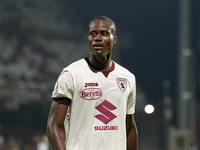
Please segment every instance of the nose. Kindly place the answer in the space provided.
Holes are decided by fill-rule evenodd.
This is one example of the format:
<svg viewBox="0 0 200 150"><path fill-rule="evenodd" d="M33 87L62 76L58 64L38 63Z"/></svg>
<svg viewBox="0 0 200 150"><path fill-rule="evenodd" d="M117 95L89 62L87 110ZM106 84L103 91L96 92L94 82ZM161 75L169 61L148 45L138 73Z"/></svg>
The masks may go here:
<svg viewBox="0 0 200 150"><path fill-rule="evenodd" d="M95 38L95 41L102 41L102 38L101 34L97 34Z"/></svg>

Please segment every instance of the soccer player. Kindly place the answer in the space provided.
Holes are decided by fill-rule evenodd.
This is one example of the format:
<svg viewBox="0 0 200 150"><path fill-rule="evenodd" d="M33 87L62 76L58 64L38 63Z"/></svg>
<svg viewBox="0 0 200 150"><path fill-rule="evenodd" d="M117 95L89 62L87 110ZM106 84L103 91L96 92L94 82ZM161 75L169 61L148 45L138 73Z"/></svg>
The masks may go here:
<svg viewBox="0 0 200 150"><path fill-rule="evenodd" d="M53 100L52 103L47 124L47 134L51 145L54 150L138 150L138 133L133 115L135 110L136 94L136 87L135 76L126 69L115 62L111 59L113 47L113 45L117 42L116 29L115 23L110 19L104 16L99 16L90 21L88 28L88 43L90 51L90 58L84 58L73 63L63 69L55 85L52 95ZM61 135L61 129L64 122L66 138L65 143Z"/></svg>

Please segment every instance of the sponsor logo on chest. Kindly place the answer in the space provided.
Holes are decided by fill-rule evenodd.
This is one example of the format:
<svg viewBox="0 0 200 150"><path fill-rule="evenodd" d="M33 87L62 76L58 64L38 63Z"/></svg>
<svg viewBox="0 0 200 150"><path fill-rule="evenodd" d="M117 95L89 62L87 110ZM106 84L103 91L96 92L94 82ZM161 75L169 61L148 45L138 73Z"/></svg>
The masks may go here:
<svg viewBox="0 0 200 150"><path fill-rule="evenodd" d="M97 131L114 130L118 130L118 126L109 126L108 124L117 117L114 113L113 111L117 109L117 107L107 100L104 100L104 101L95 107L95 108L99 113L94 116L94 117L100 121L104 124L106 125L102 126L98 126L100 125L94 126L94 130ZM96 88L99 86L98 83L93 82L91 83L85 83L84 86L85 89L81 90L79 94L80 97L86 100L96 100L102 97L103 93L103 92L100 88ZM121 91L125 91L126 87L126 80L122 79L118 80L117 80L124 89Z"/></svg>
<svg viewBox="0 0 200 150"><path fill-rule="evenodd" d="M95 131L99 131L100 129L100 131L109 130L118 130L118 126L95 126L94 129Z"/></svg>
<svg viewBox="0 0 200 150"><path fill-rule="evenodd" d="M97 88L89 88L82 90L79 95L80 95L80 97L86 100L95 100L100 98L101 96L102 98L103 93L102 95L102 90Z"/></svg>
<svg viewBox="0 0 200 150"><path fill-rule="evenodd" d="M81 91L79 94L80 97L86 100L96 100L100 98L101 96L102 98L103 93L101 89L95 87L99 86L98 83L91 82L93 83L86 83L85 82L84 87L90 87L88 88L87 88Z"/></svg>
<svg viewBox="0 0 200 150"><path fill-rule="evenodd" d="M96 131L101 130L99 131L108 130L118 130L118 126L107 126L108 123L115 119L116 118L118 117L112 112L112 111L116 109L117 109L117 107L113 105L113 104L106 100L105 100L97 106L95 107L100 113L96 115L95 114L95 118L96 118L100 121L106 125L106 126L94 126L94 130Z"/></svg>

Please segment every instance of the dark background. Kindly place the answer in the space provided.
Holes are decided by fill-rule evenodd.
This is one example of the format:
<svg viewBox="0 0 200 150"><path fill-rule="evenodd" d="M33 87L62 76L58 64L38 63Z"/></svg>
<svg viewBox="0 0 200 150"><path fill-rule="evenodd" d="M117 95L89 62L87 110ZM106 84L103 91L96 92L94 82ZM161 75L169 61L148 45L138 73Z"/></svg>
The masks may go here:
<svg viewBox="0 0 200 150"><path fill-rule="evenodd" d="M119 0L115 1L108 1L104 0L100 1L89 1L69 0L69 2L73 7L80 17L81 21L83 24L84 28L87 28L88 22L93 18L100 15L104 15L109 17L115 21L117 26L117 31L130 33L132 37L131 48L127 49L121 50L120 57L121 63L135 74L138 81L145 91L150 101L159 99L163 97L163 80L168 78L171 82L171 96L176 100L177 92L177 71L178 61L177 59L179 31L179 9L180 1L176 0L170 0L166 1L158 0L151 1L143 0L138 1L134 0L123 1ZM196 52L197 62L197 78L198 80L199 64L199 46L198 40L200 36L200 1L194 0L191 3L191 48ZM197 94L199 98L199 82L197 79ZM118 42L122 37L118 37Z"/></svg>

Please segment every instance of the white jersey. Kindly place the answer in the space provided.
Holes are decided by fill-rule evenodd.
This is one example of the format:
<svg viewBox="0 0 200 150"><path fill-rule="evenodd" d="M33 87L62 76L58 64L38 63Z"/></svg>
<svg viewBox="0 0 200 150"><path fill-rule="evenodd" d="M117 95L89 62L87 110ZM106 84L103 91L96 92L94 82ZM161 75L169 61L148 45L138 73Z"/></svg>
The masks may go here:
<svg viewBox="0 0 200 150"><path fill-rule="evenodd" d="M135 76L126 69L114 62L113 63L113 68L109 71L97 71L91 68L85 59L81 59L64 68L57 81L53 92L51 97L56 98L65 97L71 99L70 109L64 123L66 135L66 146L67 150L126 150L126 127L125 122L126 114L133 114L135 110L136 92Z"/></svg>

